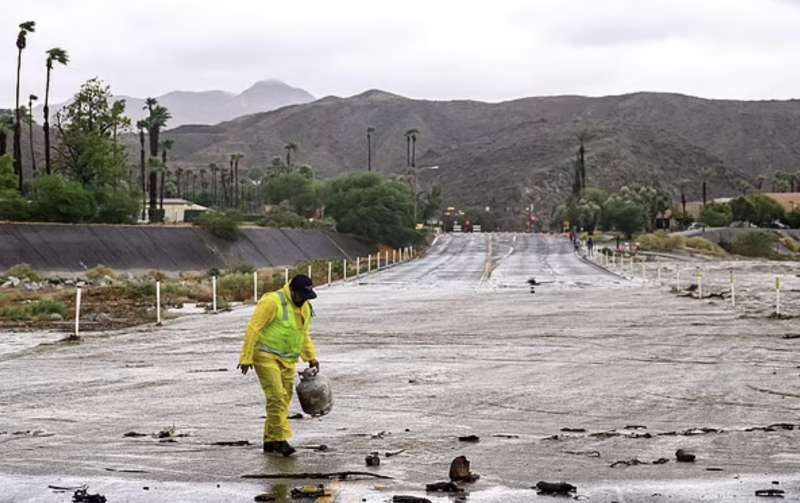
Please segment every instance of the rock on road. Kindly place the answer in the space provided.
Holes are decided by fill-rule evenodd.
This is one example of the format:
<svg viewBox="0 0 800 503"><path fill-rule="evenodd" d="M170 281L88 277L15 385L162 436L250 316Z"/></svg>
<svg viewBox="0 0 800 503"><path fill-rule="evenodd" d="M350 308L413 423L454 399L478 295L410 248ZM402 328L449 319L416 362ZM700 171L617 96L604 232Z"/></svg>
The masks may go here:
<svg viewBox="0 0 800 503"><path fill-rule="evenodd" d="M334 383L335 407L328 417L293 421L298 446L327 444L328 452L300 449L296 459L265 458L259 447L264 401L254 376L242 377L235 369L244 329L252 308L173 321L163 326L87 336L80 345L44 345L0 355L0 487L0 501L66 501L65 496L47 489L47 484L90 484L92 490L132 501L249 501L269 484L242 480L241 474L362 470L365 454L406 449L401 455L385 459L377 472L397 479L377 486L371 481L343 484L341 500L384 501L393 494L423 494L424 484L446 479L450 459L465 454L482 478L471 487L471 501L531 501L537 498L529 488L540 480L568 480L593 501L751 500L755 489L777 486L800 498L799 376L796 341L781 338L793 322L743 318L723 305L683 298L620 278L580 259L563 239L541 234L442 235L425 257L318 291L314 331L323 370ZM150 437L123 438L128 431L151 433L172 426L185 436L167 444ZM696 464L675 463L674 452L680 447L698 454ZM251 447L219 447L212 442L249 439ZM543 284L531 295L526 280L532 277ZM479 435L479 443L458 442L457 436ZM637 459L642 465L609 465ZM663 456L667 464L650 464Z"/></svg>

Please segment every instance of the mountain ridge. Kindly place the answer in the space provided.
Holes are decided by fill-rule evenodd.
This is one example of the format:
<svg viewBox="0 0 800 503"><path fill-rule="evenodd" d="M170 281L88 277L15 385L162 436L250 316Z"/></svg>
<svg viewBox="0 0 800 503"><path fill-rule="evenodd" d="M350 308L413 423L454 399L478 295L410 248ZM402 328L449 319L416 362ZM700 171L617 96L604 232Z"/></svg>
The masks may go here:
<svg viewBox="0 0 800 503"><path fill-rule="evenodd" d="M679 180L691 179L687 197L699 198L699 179L706 175L712 195L732 195L740 191L742 181L754 181L757 176L785 170L796 171L795 161L800 155L800 101L763 100L757 101L713 100L678 94L641 92L599 97L568 95L524 98L494 103L466 100L440 101L407 98L381 90L370 90L345 98L331 97L267 112L246 115L214 126L201 133L178 129L165 133L176 140L175 161L187 168L222 162L229 153L244 153L243 166L265 167L273 156L282 156L285 143L295 142L301 147L293 157L300 163L310 163L319 176L327 177L366 169L366 127L373 127L373 168L388 175L407 172L405 130L418 129L416 166L438 165L440 170L421 173L422 187L441 184L446 202L456 205L506 207L516 211L529 200L548 212L570 192L579 134L586 134L589 185L612 190L626 184L658 184L677 197Z"/></svg>
<svg viewBox="0 0 800 503"><path fill-rule="evenodd" d="M170 110L172 117L168 123L168 127L177 127L188 124L216 124L247 114L268 111L294 104L313 101L315 97L303 89L291 86L277 79L265 79L256 82L239 93L216 89L200 91L174 90L155 97L159 102ZM144 106L145 102L144 98L116 94L113 99L126 99L126 115L131 118L133 123L145 117ZM63 107L69 104L71 100L50 106L53 117ZM34 110L35 116L41 117L43 113L43 106L39 105Z"/></svg>

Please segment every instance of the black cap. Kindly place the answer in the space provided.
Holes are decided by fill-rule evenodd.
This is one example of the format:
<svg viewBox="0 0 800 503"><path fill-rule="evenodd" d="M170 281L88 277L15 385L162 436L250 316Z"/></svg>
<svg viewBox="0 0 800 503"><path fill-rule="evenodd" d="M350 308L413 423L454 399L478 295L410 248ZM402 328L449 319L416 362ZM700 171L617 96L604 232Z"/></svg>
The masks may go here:
<svg viewBox="0 0 800 503"><path fill-rule="evenodd" d="M307 275L299 274L292 278L289 284L290 289L301 299L306 300L316 299L317 295L313 289L313 282Z"/></svg>

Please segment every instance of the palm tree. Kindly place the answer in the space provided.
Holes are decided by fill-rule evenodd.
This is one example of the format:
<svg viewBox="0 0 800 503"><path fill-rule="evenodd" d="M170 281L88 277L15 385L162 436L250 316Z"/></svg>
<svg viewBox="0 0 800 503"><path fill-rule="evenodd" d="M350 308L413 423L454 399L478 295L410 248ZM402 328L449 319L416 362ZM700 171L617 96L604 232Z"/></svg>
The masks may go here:
<svg viewBox="0 0 800 503"><path fill-rule="evenodd" d="M372 168L372 154L371 143L372 135L375 131L375 127L367 127L367 135L368 157L368 172L371 172Z"/></svg>
<svg viewBox="0 0 800 503"><path fill-rule="evenodd" d="M408 156L409 142L410 144L410 161L408 165L413 168L415 167L415 161L416 145L417 135L419 135L419 129L411 129L405 132L407 143L407 160L408 162L409 154Z"/></svg>
<svg viewBox="0 0 800 503"><path fill-rule="evenodd" d="M208 198L207 197L207 188L208 185L206 179L206 174L207 172L205 168L201 168L199 171L200 177L201 192L201 196L206 196L204 199ZM206 201L203 202L206 203Z"/></svg>
<svg viewBox="0 0 800 503"><path fill-rule="evenodd" d="M33 118L33 102L38 100L38 96L30 93L28 103L28 115L27 119L29 123L29 142L31 158L32 172L34 176L36 172L36 165L34 145L33 128L34 123Z"/></svg>
<svg viewBox="0 0 800 503"><path fill-rule="evenodd" d="M217 173L219 170L218 166L214 163L209 163L209 169L211 173L212 197L212 204L215 205L217 204Z"/></svg>
<svg viewBox="0 0 800 503"><path fill-rule="evenodd" d="M7 151L7 140L8 132L13 130L14 126L14 119L12 114L4 112L0 112L0 156L6 155Z"/></svg>
<svg viewBox="0 0 800 503"><path fill-rule="evenodd" d="M15 170L18 175L19 185L19 190L24 191L23 183L24 179L22 166L21 129L20 90L20 83L22 51L26 48L27 42L27 34L35 31L35 21L27 21L19 25L20 30L16 42L18 53L16 79L15 123L14 132L14 162Z"/></svg>
<svg viewBox="0 0 800 503"><path fill-rule="evenodd" d="M177 197L182 197L181 184L181 176L183 173L183 169L179 167L176 171L176 185Z"/></svg>
<svg viewBox="0 0 800 503"><path fill-rule="evenodd" d="M196 201L196 191L197 173L193 171L192 176L192 202Z"/></svg>
<svg viewBox="0 0 800 503"><path fill-rule="evenodd" d="M69 58L67 52L59 48L53 48L45 52L47 53L46 65L46 85L44 105L44 120L43 127L45 143L45 171L47 175L51 174L50 138L49 117L49 94L51 77L51 73L54 63L65 65L69 62Z"/></svg>
<svg viewBox="0 0 800 503"><path fill-rule="evenodd" d="M232 188L234 192L233 197L233 202L234 206L239 207L241 198L240 196L239 173L239 160L244 157L243 154L234 154L231 156L233 164L233 170L231 174Z"/></svg>
<svg viewBox="0 0 800 503"><path fill-rule="evenodd" d="M156 99L152 98L146 98L144 109L148 110L149 116L145 119L149 137L150 154L149 191L149 216L151 222L163 220L159 216L156 205L158 184L157 171L160 169L158 157L160 133L161 129L166 126L167 121L172 117L166 108L158 104Z"/></svg>
<svg viewBox="0 0 800 503"><path fill-rule="evenodd" d="M160 202L159 207L163 212L164 206L164 198L165 182L166 174L168 170L167 165L167 152L172 149L175 140L167 139L161 142L162 162L160 181Z"/></svg>
<svg viewBox="0 0 800 503"><path fill-rule="evenodd" d="M585 191L586 187L586 178L585 155L585 148L584 144L589 134L585 131L583 131L578 134L578 138L580 143L578 154L579 154L579 164L580 186L580 190L582 194Z"/></svg>
<svg viewBox="0 0 800 503"><path fill-rule="evenodd" d="M146 219L146 196L147 192L145 168L145 130L147 127L147 120L139 120L136 125L139 134L140 150L140 177L142 188L143 197L142 220Z"/></svg>
<svg viewBox="0 0 800 503"><path fill-rule="evenodd" d="M686 188L690 182L689 180L684 178L679 181L680 194L681 198L682 212L682 218L685 223L687 217L686 204L686 196L685 192Z"/></svg>
<svg viewBox="0 0 800 503"><path fill-rule="evenodd" d="M286 153L286 162L288 169L292 166L291 162L291 158L292 152L296 153L299 149L299 146L294 142L290 142L285 145Z"/></svg>
<svg viewBox="0 0 800 503"><path fill-rule="evenodd" d="M763 188L764 183L766 182L767 178L765 175L758 175L756 178L756 187L758 192L761 192Z"/></svg>

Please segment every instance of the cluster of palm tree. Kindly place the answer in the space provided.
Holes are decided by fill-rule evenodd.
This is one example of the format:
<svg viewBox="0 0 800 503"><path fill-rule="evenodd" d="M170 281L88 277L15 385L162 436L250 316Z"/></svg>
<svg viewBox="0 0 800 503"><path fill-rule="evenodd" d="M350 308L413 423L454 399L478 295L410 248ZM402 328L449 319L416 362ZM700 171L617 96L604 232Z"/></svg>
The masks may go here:
<svg viewBox="0 0 800 503"><path fill-rule="evenodd" d="M155 98L147 98L143 109L148 111L148 117L138 121L136 125L138 132L140 148L140 180L143 197L142 206L142 219L148 218L150 222L162 222L164 215L163 205L168 168L167 163L167 155L174 145L174 140L161 140L161 132L166 125L171 116L167 108L159 104ZM149 149L149 158L146 160L146 142Z"/></svg>
<svg viewBox="0 0 800 503"><path fill-rule="evenodd" d="M16 41L17 53L15 107L13 120L7 116L0 117L0 155L4 155L6 151L7 131L13 127L13 146L14 168L19 180L19 188L22 192L25 188L22 161L22 148L21 144L23 111L24 107L20 103L22 56L24 50L27 46L27 38L30 33L35 33L36 21L27 21L20 24ZM45 173L49 175L52 171L49 117L49 99L51 76L55 63L66 65L69 61L69 57L66 51L60 48L52 48L46 52L46 85L44 97L44 116L43 129L45 137ZM38 96L34 94L29 94L26 120L30 125L29 133L30 149L32 172L35 177L37 172L33 138L33 103L38 100Z"/></svg>

